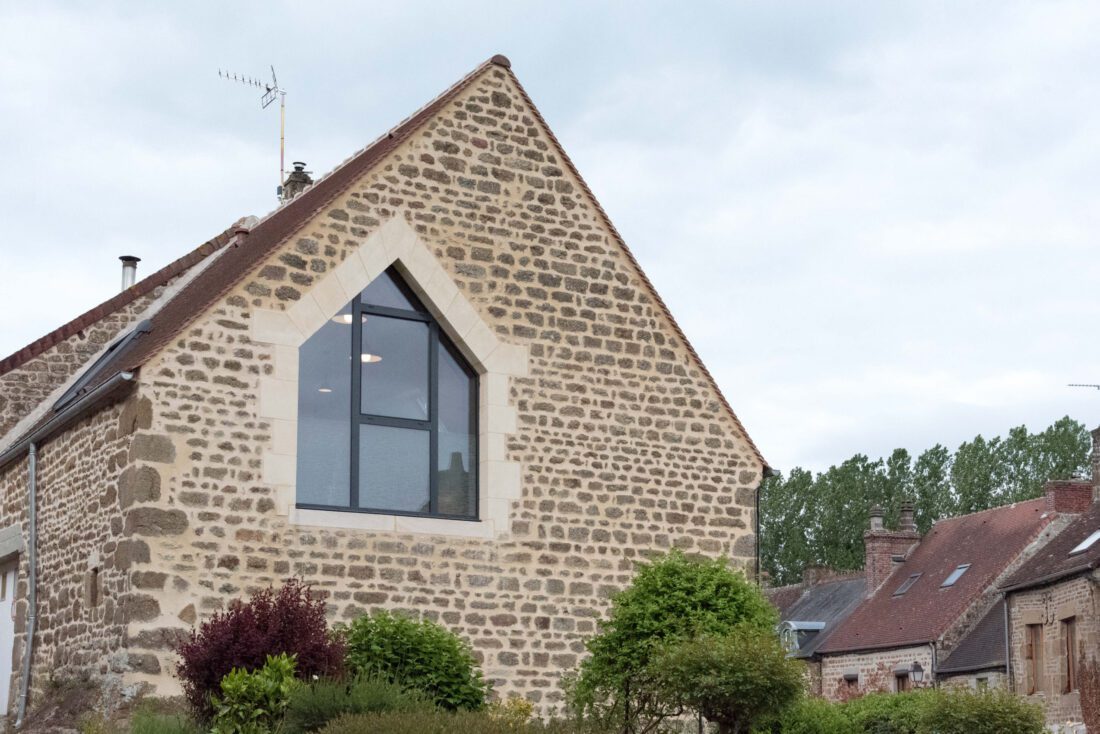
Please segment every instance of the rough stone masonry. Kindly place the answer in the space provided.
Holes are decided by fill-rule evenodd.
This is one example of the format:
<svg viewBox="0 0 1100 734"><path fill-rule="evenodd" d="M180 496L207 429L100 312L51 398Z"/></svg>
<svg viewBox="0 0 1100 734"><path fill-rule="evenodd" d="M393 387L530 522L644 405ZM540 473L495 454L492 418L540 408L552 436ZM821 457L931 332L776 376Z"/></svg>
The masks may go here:
<svg viewBox="0 0 1100 734"><path fill-rule="evenodd" d="M440 622L469 639L500 694L520 693L546 709L560 700L559 676L577 665L612 595L630 581L637 561L668 548L728 557L751 573L755 556L754 503L764 464L688 345L508 69L492 63L339 198L324 207L141 367L136 389L124 404L92 416L43 447L40 623L31 684L40 693L51 676L91 675L112 685L175 694L169 639L236 597L295 574L327 592L331 619L343 622L378 608L406 610ZM373 233L396 218L404 221L499 342L523 348L527 364L506 383L505 398L516 414L499 447L504 458L520 466L518 495L507 505L507 528L486 537L301 523L270 478L271 447L288 427L263 416L260 383L274 376L295 380L277 345L253 339L256 314L290 309L363 248ZM0 476L5 524L24 520L26 461L8 466ZM19 621L16 661L23 642Z"/></svg>

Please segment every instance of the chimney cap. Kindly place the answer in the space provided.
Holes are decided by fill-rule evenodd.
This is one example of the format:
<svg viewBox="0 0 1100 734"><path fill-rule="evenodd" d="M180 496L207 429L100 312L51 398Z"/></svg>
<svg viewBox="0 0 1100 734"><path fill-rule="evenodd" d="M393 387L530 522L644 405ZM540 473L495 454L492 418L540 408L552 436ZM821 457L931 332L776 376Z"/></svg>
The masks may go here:
<svg viewBox="0 0 1100 734"><path fill-rule="evenodd" d="M880 505L876 504L870 508L869 515L872 517L884 517L885 515L883 508Z"/></svg>
<svg viewBox="0 0 1100 734"><path fill-rule="evenodd" d="M141 261L141 258L136 256L130 255L124 255L119 257L119 260L125 263L136 263Z"/></svg>

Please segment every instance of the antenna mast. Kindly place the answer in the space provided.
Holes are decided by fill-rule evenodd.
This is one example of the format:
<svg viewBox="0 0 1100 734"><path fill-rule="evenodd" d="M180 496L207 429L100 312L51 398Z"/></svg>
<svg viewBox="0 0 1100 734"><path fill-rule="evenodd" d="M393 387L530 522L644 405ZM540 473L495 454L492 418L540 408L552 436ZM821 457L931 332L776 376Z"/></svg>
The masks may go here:
<svg viewBox="0 0 1100 734"><path fill-rule="evenodd" d="M283 198L283 186L285 179L285 102L286 90L279 87L273 64L271 68L272 80L270 84L261 82L255 78L235 74L219 69L219 77L264 90L261 100L262 109L266 109L277 97L280 102L280 132L279 145L280 149L279 164L279 182L277 188L277 196L281 202Z"/></svg>

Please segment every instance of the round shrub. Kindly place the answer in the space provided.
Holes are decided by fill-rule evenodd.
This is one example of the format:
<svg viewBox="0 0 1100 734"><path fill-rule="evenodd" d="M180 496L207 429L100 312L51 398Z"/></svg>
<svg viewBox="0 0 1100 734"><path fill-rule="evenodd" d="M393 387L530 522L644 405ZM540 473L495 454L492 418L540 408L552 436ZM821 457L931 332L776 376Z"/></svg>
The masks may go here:
<svg viewBox="0 0 1100 734"><path fill-rule="evenodd" d="M307 679L313 676L339 675L342 671L344 651L342 639L327 628L324 600L313 594L308 586L296 579L288 579L280 589L269 588L258 591L246 602L234 600L225 612L217 612L175 648L179 657L177 669L187 700L200 718L207 719L212 715L211 696L218 693L221 680L234 669L253 671L262 667L268 657L285 653L295 658L297 677Z"/></svg>
<svg viewBox="0 0 1100 734"><path fill-rule="evenodd" d="M808 697L799 700L770 721L756 730L757 734L863 734L863 730L856 727L844 714L840 706L820 698Z"/></svg>
<svg viewBox="0 0 1100 734"><path fill-rule="evenodd" d="M609 617L600 622L599 632L585 643L591 655L581 664L578 676L569 683L569 699L575 711L585 717L594 717L625 730L652 727L665 718L677 715L677 707L667 705L661 697L653 694L649 665L656 652L667 645L701 635L723 635L740 626L770 632L778 621L778 615L756 586L729 565L728 559L688 555L675 550L640 565L631 585L614 597Z"/></svg>
<svg viewBox="0 0 1100 734"><path fill-rule="evenodd" d="M438 706L450 710L478 710L484 706L489 689L467 643L440 625L427 620L419 621L384 611L356 619L346 629L346 664L356 674L380 677L425 694Z"/></svg>
<svg viewBox="0 0 1100 734"><path fill-rule="evenodd" d="M348 680L323 679L300 685L291 693L280 734L303 734L316 731L329 722L347 714L363 714L389 712L410 712L435 709L434 705L420 692L407 690L398 684L379 678L357 676Z"/></svg>

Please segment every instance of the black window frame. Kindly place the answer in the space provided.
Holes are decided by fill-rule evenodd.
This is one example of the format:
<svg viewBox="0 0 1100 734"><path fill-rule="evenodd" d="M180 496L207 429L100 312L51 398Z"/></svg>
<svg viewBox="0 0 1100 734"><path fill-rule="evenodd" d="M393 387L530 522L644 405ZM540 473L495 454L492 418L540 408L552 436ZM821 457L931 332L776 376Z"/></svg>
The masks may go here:
<svg viewBox="0 0 1100 734"><path fill-rule="evenodd" d="M922 576L924 572L919 572L910 575L892 595L894 597L904 596Z"/></svg>
<svg viewBox="0 0 1100 734"><path fill-rule="evenodd" d="M301 509L417 517L476 522L480 521L479 446L479 408L480 376L431 314L427 311L396 270L391 267L386 272L415 309L411 310L363 303L361 292L351 300L351 341L349 345L352 362L351 373L349 471L350 489L348 506L296 502L296 507ZM357 356L362 354L364 316L371 315L420 322L428 325L428 398L429 408L427 420L362 413L362 379L363 365ZM429 511L421 512L362 506L360 500L359 465L360 430L362 425L372 425L429 431ZM470 379L470 434L472 438L470 470L474 499L472 516L438 513L439 458L438 453L439 423L439 351L446 348Z"/></svg>

